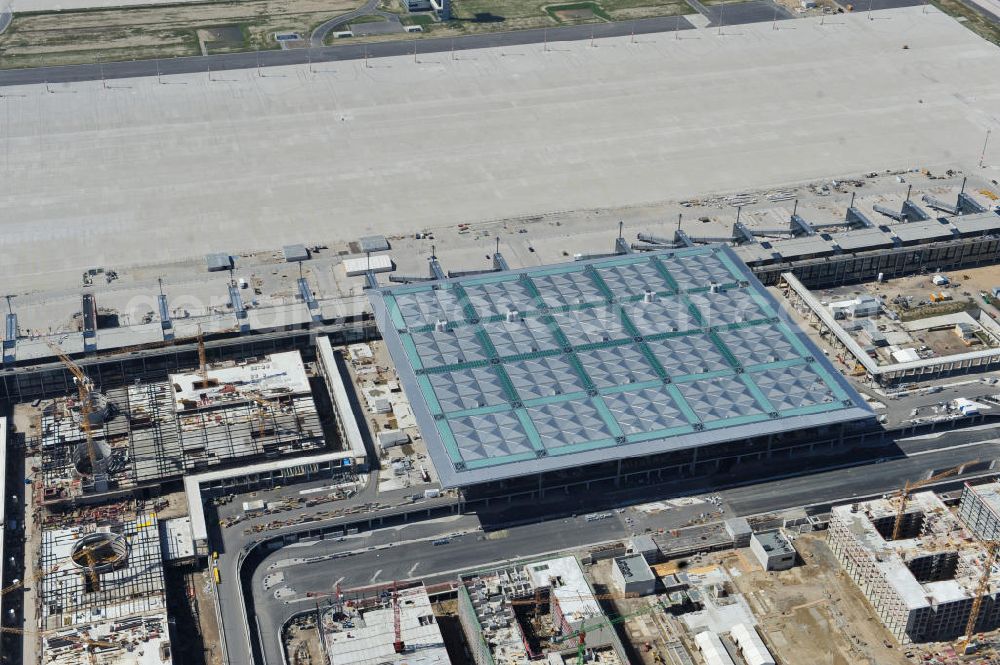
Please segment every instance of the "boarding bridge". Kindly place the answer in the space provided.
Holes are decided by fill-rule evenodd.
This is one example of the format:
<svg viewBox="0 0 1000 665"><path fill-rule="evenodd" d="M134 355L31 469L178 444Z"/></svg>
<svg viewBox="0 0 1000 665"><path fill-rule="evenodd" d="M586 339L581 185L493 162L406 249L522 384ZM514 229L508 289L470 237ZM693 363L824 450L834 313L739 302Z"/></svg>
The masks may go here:
<svg viewBox="0 0 1000 665"><path fill-rule="evenodd" d="M247 312L243 303L239 288L234 284L230 284L228 288L230 303L236 317L239 330L241 334L246 334L250 332L250 327Z"/></svg>
<svg viewBox="0 0 1000 665"><path fill-rule="evenodd" d="M9 312L6 316L5 336L3 342L3 365L12 365L16 359L16 344L18 333L17 315Z"/></svg>
<svg viewBox="0 0 1000 665"><path fill-rule="evenodd" d="M161 328L163 332L163 337L165 341L172 341L175 336L171 317L170 316L168 300L166 295L162 294L158 296L158 306Z"/></svg>
<svg viewBox="0 0 1000 665"><path fill-rule="evenodd" d="M305 277L300 277L297 281L300 296L309 309L312 321L317 323L321 322L321 315L319 306Z"/></svg>

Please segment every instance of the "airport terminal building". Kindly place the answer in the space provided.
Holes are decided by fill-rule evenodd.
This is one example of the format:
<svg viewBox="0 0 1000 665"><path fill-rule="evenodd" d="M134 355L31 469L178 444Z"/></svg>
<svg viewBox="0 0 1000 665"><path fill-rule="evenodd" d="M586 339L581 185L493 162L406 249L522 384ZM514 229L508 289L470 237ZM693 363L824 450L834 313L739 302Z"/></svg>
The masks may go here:
<svg viewBox="0 0 1000 665"><path fill-rule="evenodd" d="M842 448L879 434L867 403L827 361L732 250L722 244L681 249L612 256L556 265L426 281L369 290L376 321L390 352L443 486L463 488L467 500L482 499L631 486L728 470L733 464Z"/></svg>

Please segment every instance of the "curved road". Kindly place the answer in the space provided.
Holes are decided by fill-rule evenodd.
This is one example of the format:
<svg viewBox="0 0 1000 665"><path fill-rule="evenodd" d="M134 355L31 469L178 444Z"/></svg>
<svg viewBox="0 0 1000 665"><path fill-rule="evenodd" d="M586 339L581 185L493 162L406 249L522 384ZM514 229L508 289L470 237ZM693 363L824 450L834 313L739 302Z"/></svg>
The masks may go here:
<svg viewBox="0 0 1000 665"><path fill-rule="evenodd" d="M378 0L368 0L364 5L353 11L333 18L327 21L315 28L310 37L310 43L313 48L322 47L327 36L337 27L359 17L373 14L385 16L390 13L377 10Z"/></svg>
<svg viewBox="0 0 1000 665"><path fill-rule="evenodd" d="M351 539L304 542L274 551L251 572L251 592L261 632L254 631L269 664L281 662L276 627L290 615L308 605L306 591L328 591L340 580L346 589L395 579L455 577L455 571L516 557L532 556L555 549L572 548L623 536L643 525L621 522L624 517L616 514L615 519L583 524L577 519L558 517L506 529L498 539L484 539L484 534L469 533L476 515L453 516L362 533ZM954 464L956 459L976 457L986 461L1000 458L1000 439L995 438L999 425L898 440L900 456L858 464L861 460L807 472L759 478L723 489L719 480L701 479L703 486L678 494L691 497L709 492L721 496L730 515L758 514L826 501L842 501L898 488L905 480ZM229 658L248 659L246 633L239 628L243 607L236 583L218 587L227 630L225 636ZM680 521L690 516L676 510L644 519L651 526L669 529L683 526ZM233 543L219 562L227 568L223 579L236 580L236 562L233 557L241 548ZM338 552L351 552L346 558L312 563L287 561L297 557L322 559ZM434 546L430 540L456 531L466 533L446 546ZM263 577L278 570L286 575L281 584L265 587ZM292 597L275 598L276 586L288 587ZM978 468L969 475L982 475L986 469ZM627 514L638 520L638 513L631 511ZM663 497L675 494L664 489ZM647 495L649 489L636 489ZM882 449L896 448L892 443ZM876 448L869 454L881 454Z"/></svg>

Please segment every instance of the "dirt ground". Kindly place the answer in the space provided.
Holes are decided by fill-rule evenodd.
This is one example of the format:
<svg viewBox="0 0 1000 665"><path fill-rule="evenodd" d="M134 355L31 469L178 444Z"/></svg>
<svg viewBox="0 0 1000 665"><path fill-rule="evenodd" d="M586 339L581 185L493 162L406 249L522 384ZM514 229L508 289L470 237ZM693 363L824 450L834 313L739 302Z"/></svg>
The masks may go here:
<svg viewBox="0 0 1000 665"><path fill-rule="evenodd" d="M452 21L435 23L428 14L402 14L401 19L404 24L418 22L407 19L429 19L419 21L423 33L398 33L358 38L340 38L328 37L326 44L337 44L363 41L368 42L407 39L453 37L486 32L532 29L575 24L601 23L608 21L623 21L660 16L692 14L694 10L683 0L602 0L598 2L546 2L539 0L452 0ZM400 14L395 0L382 0L378 8ZM458 57L473 58L468 53Z"/></svg>
<svg viewBox="0 0 1000 665"><path fill-rule="evenodd" d="M465 636L458 617L458 600L448 600L447 601L437 602L432 605L433 611L437 619L450 660L454 663L460 663L468 661L471 652L467 645Z"/></svg>
<svg viewBox="0 0 1000 665"><path fill-rule="evenodd" d="M193 607L197 609L197 618L199 625L205 665L224 665L223 654L218 624L214 607L215 600L212 588L212 581L208 570L190 574L186 580L188 593L194 592L194 600Z"/></svg>
<svg viewBox="0 0 1000 665"><path fill-rule="evenodd" d="M654 665L659 662L672 662L668 655L668 644L679 642L678 634L684 632L675 621L671 621L660 610L643 614L636 614L650 605L651 597L641 598L620 598L607 599L601 602L611 616L635 615L618 627L618 631L633 665ZM612 560L605 560L596 563L588 569L596 593L618 596L620 592L612 585L611 572Z"/></svg>
<svg viewBox="0 0 1000 665"><path fill-rule="evenodd" d="M857 587L842 571L840 566L827 546L823 533L799 536L795 545L805 563L787 571L765 572L746 555L740 556L730 570L738 588L746 597L757 618L770 646L782 662L819 665L903 665L910 662L898 644L885 629Z"/></svg>
<svg viewBox="0 0 1000 665"><path fill-rule="evenodd" d="M322 22L360 7L362 0L247 0L238 1L39 13L16 15L10 27L0 38L0 68L10 68L93 63L101 61L161 58L275 48L274 32L296 32L305 36ZM552 12L550 7L563 7L538 0L454 0L452 22L436 23L429 14L406 14L398 0L384 0L379 8L401 14L404 24L420 24L425 32L394 34L364 38L369 41L449 36L611 20L626 20L694 12L684 0L609 0L565 5L568 10L586 7L586 11ZM212 32L224 31L225 39L207 40ZM346 41L330 38L329 44Z"/></svg>
<svg viewBox="0 0 1000 665"><path fill-rule="evenodd" d="M288 661L291 665L321 665L327 661L320 644L319 635L314 624L311 623L307 626L292 626L289 630L286 647L289 656Z"/></svg>
<svg viewBox="0 0 1000 665"><path fill-rule="evenodd" d="M235 27L241 36L239 42L227 42L212 46L212 53L274 47L273 32L292 31L308 35L315 26L334 16L348 12L361 5L361 0L249 0L238 2L218 2L123 9L88 10L16 15L8 30L0 38L0 67L10 68L120 60L197 55L201 53L197 30L228 26Z"/></svg>

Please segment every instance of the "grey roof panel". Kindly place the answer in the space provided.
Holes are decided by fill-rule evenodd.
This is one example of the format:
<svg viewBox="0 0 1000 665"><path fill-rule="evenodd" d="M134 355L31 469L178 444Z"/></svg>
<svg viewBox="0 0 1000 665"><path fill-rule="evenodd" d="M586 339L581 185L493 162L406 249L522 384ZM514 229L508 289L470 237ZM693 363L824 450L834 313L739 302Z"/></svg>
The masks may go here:
<svg viewBox="0 0 1000 665"><path fill-rule="evenodd" d="M793 323L730 248L717 245L622 256L389 287L369 291L375 315L443 485L461 486L626 457L639 456L872 417L864 401Z"/></svg>
<svg viewBox="0 0 1000 665"><path fill-rule="evenodd" d="M858 229L832 235L833 239L844 252L853 252L871 250L892 246L893 242L891 238L878 228L867 228L865 229Z"/></svg>
<svg viewBox="0 0 1000 665"><path fill-rule="evenodd" d="M945 225L935 219L923 221L893 224L889 226L890 230L904 243L918 242L952 237L953 233L950 226Z"/></svg>
<svg viewBox="0 0 1000 665"><path fill-rule="evenodd" d="M1000 214L990 212L958 216L949 218L949 222L957 229L962 236L971 235L977 235L989 233L1000 233Z"/></svg>
<svg viewBox="0 0 1000 665"><path fill-rule="evenodd" d="M384 251L391 249L389 243L385 236L381 235L371 235L359 238L358 244L362 253Z"/></svg>
<svg viewBox="0 0 1000 665"><path fill-rule="evenodd" d="M307 261L310 257L309 251L302 243L283 246L283 255L286 262L298 262Z"/></svg>
<svg viewBox="0 0 1000 665"><path fill-rule="evenodd" d="M214 253L206 255L206 264L208 271L219 271L228 270L233 267L232 257L226 253Z"/></svg>

